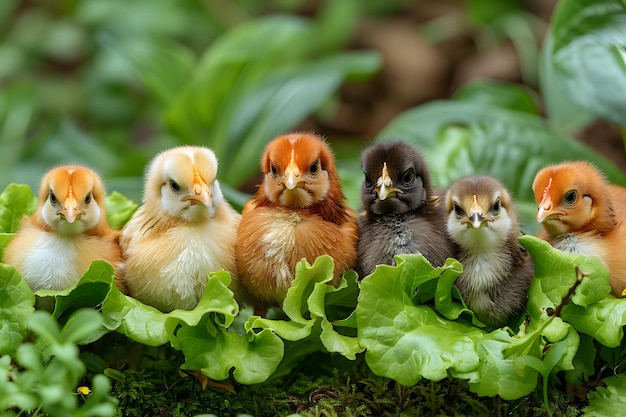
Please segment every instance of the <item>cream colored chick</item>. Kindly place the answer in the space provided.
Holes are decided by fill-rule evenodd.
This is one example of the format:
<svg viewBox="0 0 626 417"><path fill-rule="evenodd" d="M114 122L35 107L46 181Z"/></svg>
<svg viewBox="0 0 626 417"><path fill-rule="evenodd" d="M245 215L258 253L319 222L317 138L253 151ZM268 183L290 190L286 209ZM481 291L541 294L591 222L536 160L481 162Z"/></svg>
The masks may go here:
<svg viewBox="0 0 626 417"><path fill-rule="evenodd" d="M121 243L125 264L124 270L126 283L131 296L164 312L176 309L193 309L201 298L210 272L224 269L230 273L233 279L232 288L237 286L234 248L237 228L241 217L225 200L216 177L218 165L217 158L210 149L202 147L180 146L163 152L156 156L151 163L146 177L143 204L122 231Z"/></svg>
<svg viewBox="0 0 626 417"><path fill-rule="evenodd" d="M100 177L94 172L86 167L74 165L56 167L46 173L41 182L36 212L30 217L25 217L16 235L4 252L3 262L14 266L34 291L44 289L61 290L75 285L94 260L102 259L108 262L115 268L117 286L125 292L119 268L121 260L118 238L119 234L110 229L105 215L105 191Z"/></svg>

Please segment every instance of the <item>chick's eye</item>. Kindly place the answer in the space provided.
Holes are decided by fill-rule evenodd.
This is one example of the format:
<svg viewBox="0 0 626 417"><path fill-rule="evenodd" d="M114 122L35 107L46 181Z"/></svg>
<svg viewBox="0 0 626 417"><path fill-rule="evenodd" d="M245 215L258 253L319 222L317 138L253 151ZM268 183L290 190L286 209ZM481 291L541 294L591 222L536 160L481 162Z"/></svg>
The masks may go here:
<svg viewBox="0 0 626 417"><path fill-rule="evenodd" d="M180 191L181 187L180 186L176 181L172 180L171 179L169 184L172 191L176 193Z"/></svg>
<svg viewBox="0 0 626 417"><path fill-rule="evenodd" d="M319 173L319 160L316 160L316 161L312 163L309 170L311 174L316 175Z"/></svg>
<svg viewBox="0 0 626 417"><path fill-rule="evenodd" d="M415 178L415 174L412 168L406 171L405 171L402 177L402 181L404 185L411 185L413 182Z"/></svg>
<svg viewBox="0 0 626 417"><path fill-rule="evenodd" d="M492 209L491 209L494 214L498 214L499 213L501 204L500 203L500 199L497 199L495 203L493 204Z"/></svg>
<svg viewBox="0 0 626 417"><path fill-rule="evenodd" d="M457 204L455 203L454 202L453 207L454 211L456 216L460 218L464 213L463 209Z"/></svg>
<svg viewBox="0 0 626 417"><path fill-rule="evenodd" d="M57 203L57 199L54 193L53 193L51 189L49 192L49 197L51 204L56 205Z"/></svg>
<svg viewBox="0 0 626 417"><path fill-rule="evenodd" d="M564 197L563 200L567 205L572 205L576 202L577 198L577 192L574 190L570 190L572 191L567 192Z"/></svg>
<svg viewBox="0 0 626 417"><path fill-rule="evenodd" d="M90 191L85 198L84 200L85 204L87 204L88 205L91 201L92 197L92 193Z"/></svg>
<svg viewBox="0 0 626 417"><path fill-rule="evenodd" d="M275 165L271 165L270 171L271 169L272 176L277 176L278 172L277 167Z"/></svg>
<svg viewBox="0 0 626 417"><path fill-rule="evenodd" d="M371 180L364 171L364 182L365 186L369 188L372 187L373 184Z"/></svg>

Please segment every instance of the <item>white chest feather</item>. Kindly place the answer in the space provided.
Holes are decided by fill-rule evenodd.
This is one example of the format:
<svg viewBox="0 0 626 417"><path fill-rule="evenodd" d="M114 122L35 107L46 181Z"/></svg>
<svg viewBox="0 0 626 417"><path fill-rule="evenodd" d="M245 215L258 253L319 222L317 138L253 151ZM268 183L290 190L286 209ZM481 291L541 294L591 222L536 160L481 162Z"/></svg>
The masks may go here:
<svg viewBox="0 0 626 417"><path fill-rule="evenodd" d="M567 234L563 237L553 242L554 247L565 252L575 254L581 254L587 256L595 256L605 263L606 254L599 242L599 238L595 232L588 232L590 233L574 234Z"/></svg>
<svg viewBox="0 0 626 417"><path fill-rule="evenodd" d="M77 283L84 271L78 271L76 260L78 255L79 245L76 239L69 238L49 233L42 233L36 238L32 247L25 261L22 273L24 278L34 291L41 289L46 289L61 290L72 286Z"/></svg>
<svg viewBox="0 0 626 417"><path fill-rule="evenodd" d="M297 212L287 212L281 217L275 218L271 228L268 228L268 232L263 236L262 240L264 251L264 257L267 262L274 266L274 270L277 287L288 287L294 276L289 264L289 259L291 259L291 254L296 243L295 238L295 229L302 220L302 218Z"/></svg>

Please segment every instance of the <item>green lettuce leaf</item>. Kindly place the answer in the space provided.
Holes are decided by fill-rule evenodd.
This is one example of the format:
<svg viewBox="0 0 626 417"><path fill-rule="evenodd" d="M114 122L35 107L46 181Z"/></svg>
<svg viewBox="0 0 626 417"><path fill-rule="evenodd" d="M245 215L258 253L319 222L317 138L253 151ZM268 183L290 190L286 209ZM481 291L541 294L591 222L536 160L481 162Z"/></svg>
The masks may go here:
<svg viewBox="0 0 626 417"><path fill-rule="evenodd" d="M622 415L626 406L626 398L623 393L626 392L626 374L615 375L602 380L607 387L598 386L595 391L588 393L589 404L584 410L584 417L612 417Z"/></svg>
<svg viewBox="0 0 626 417"><path fill-rule="evenodd" d="M0 355L13 355L27 333L26 321L34 313L35 296L27 284L13 267L4 264L0 264Z"/></svg>
<svg viewBox="0 0 626 417"><path fill-rule="evenodd" d="M137 209L138 205L121 194L117 192L114 192L106 197L106 207L107 219L110 227L115 230L121 229L130 219Z"/></svg>
<svg viewBox="0 0 626 417"><path fill-rule="evenodd" d="M317 258L312 266L304 259L299 262L296 267L296 275L288 292L283 304L283 311L290 320L275 320L253 316L246 323L246 330L259 329L270 329L282 338L289 341L299 341L317 334L314 330L315 326L320 326L321 330L319 337L324 348L330 352L337 352L350 359L356 359L356 354L363 351L357 340L356 336L340 332L338 327L345 327L341 321L352 313L356 304L356 295L358 291L357 276L353 271L348 271L342 278L341 282L336 288L327 284L333 279L334 261L330 256L326 255ZM332 322L338 319L337 328Z"/></svg>
<svg viewBox="0 0 626 417"><path fill-rule="evenodd" d="M204 294L194 310L177 310L167 313L163 313L158 310L120 292L115 285L111 285L110 291L102 306L102 311L108 321L110 328L124 334L132 340L151 346L160 346L170 341L175 348L181 349L174 334L177 327L183 324L191 326L197 325L205 315L211 315L216 325L220 329L228 328L238 312L238 307L228 286L230 282L230 274L224 271L209 274Z"/></svg>
<svg viewBox="0 0 626 417"><path fill-rule="evenodd" d="M23 216L32 214L36 210L37 200L30 187L26 185L13 183L8 185L0 195L0 232L5 233L12 233L16 232L22 220Z"/></svg>

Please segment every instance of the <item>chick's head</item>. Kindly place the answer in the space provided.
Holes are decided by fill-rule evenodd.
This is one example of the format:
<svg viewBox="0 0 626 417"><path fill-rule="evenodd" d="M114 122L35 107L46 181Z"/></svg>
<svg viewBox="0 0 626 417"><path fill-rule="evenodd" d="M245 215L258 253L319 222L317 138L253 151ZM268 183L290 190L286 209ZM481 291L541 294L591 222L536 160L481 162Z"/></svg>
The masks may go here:
<svg viewBox="0 0 626 417"><path fill-rule="evenodd" d="M361 155L361 164L364 176L361 188L361 202L364 209L373 215L402 214L417 210L424 206L431 193L430 177L424 161L420 153L414 147L402 142L384 142L367 148Z"/></svg>
<svg viewBox="0 0 626 417"><path fill-rule="evenodd" d="M192 146L180 146L168 150L161 153L154 158L147 174L143 204L160 207L168 216L177 217L189 222L201 221L212 217L215 213L216 208L221 204L222 196L221 190L216 179L218 162L215 154L209 148Z"/></svg>
<svg viewBox="0 0 626 417"><path fill-rule="evenodd" d="M614 226L613 214L606 179L600 171L588 162L569 162L547 167L538 172L532 186L538 208L536 216L538 222L542 223L548 233L552 235L559 235L568 232L594 230L602 231L609 230Z"/></svg>
<svg viewBox="0 0 626 417"><path fill-rule="evenodd" d="M320 138L311 134L294 133L278 137L270 142L266 147L261 164L264 177L262 191L267 197L271 203L291 208L305 208L324 201L332 189L339 189L339 182L332 153L327 144Z"/></svg>
<svg viewBox="0 0 626 417"><path fill-rule="evenodd" d="M510 195L505 187L496 179L486 176L472 176L459 179L451 185L446 195L447 231L452 240L466 250L485 248L491 249L496 248L506 241L513 226L517 224L517 216Z"/></svg>
<svg viewBox="0 0 626 417"><path fill-rule="evenodd" d="M38 202L42 220L52 229L62 234L71 235L80 234L93 228L104 220L104 208L105 190L100 178L93 170L77 165L69 165L53 168L42 178Z"/></svg>

